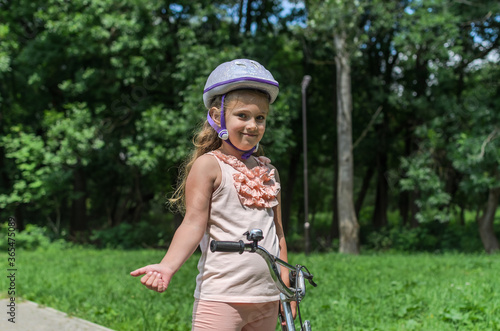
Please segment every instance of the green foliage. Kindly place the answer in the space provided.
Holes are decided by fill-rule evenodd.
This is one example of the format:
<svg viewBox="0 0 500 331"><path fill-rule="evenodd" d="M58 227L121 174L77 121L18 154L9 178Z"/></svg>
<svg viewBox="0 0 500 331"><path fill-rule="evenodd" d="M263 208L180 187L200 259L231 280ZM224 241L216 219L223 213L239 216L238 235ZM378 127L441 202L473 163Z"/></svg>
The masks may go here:
<svg viewBox="0 0 500 331"><path fill-rule="evenodd" d="M405 174L405 178L402 178L399 183L403 191L414 191L419 192L415 202L419 208L415 217L421 223L436 221L443 222L449 221L449 211L445 208L448 204L451 198L449 193L445 192L444 185L440 178L432 167L433 166L429 156L424 154L416 154L409 158L402 159L401 164L401 169Z"/></svg>
<svg viewBox="0 0 500 331"><path fill-rule="evenodd" d="M415 54L419 53L428 60L439 61L446 61L449 57L449 51L458 51L457 45L452 42L458 38L460 32L461 16L457 15L451 10L449 1L445 0L425 0L421 1L408 1L403 13L398 21L401 31L394 39L395 46L404 54L408 56L411 63L416 60ZM423 48L427 52L420 52Z"/></svg>
<svg viewBox="0 0 500 331"><path fill-rule="evenodd" d="M354 39L349 38L353 45L349 46L354 49L358 46L360 33L359 28L359 18L363 15L368 3L367 1L360 1L356 0L352 1L329 0L325 1L312 1L309 8L309 18L308 22L312 29L320 31L329 31L332 35L340 33L342 31Z"/></svg>
<svg viewBox="0 0 500 331"><path fill-rule="evenodd" d="M494 104L499 100L498 93L498 84L489 85L480 91L477 84L481 81L494 82L500 77L500 71L496 65L485 65L484 70L477 71L470 79L475 88L470 89L464 96L464 103L458 118L463 123L467 125L469 129L453 134L454 149L449 148L449 154L454 166L465 175L466 179L461 184L464 191L476 190L483 191L499 185L498 178L500 170L500 143L497 138L500 134L500 114Z"/></svg>
<svg viewBox="0 0 500 331"><path fill-rule="evenodd" d="M151 247L164 247L172 238L171 234L172 230L165 226L164 224L156 225L144 221L136 224L123 223L117 226L110 228L97 230L93 230L90 240L98 247L128 249L132 248Z"/></svg>
<svg viewBox="0 0 500 331"><path fill-rule="evenodd" d="M12 210L17 205L30 203L43 219L48 218L57 218L61 211L61 201L66 194L71 198L78 198L77 192L71 192L71 183L73 172L75 168L88 166L94 153L103 147L104 143L100 136L99 129L93 122L89 110L84 103L65 105L66 112L47 111L42 126L46 131L46 138L33 134L30 129L17 126L11 128L11 132L0 140L0 146L4 148L6 157L13 162L17 170L17 175L13 180L12 190L8 193L0 194L0 207ZM34 223L40 220L29 220Z"/></svg>
<svg viewBox="0 0 500 331"><path fill-rule="evenodd" d="M476 223L470 223L463 225L452 223L428 222L420 225L419 227L413 228L402 226L387 227L379 230L362 230L362 238L363 248L370 250L381 251L412 252L457 252L476 253L481 252L482 246Z"/></svg>
<svg viewBox="0 0 500 331"><path fill-rule="evenodd" d="M416 205L415 217L420 223L447 222L457 207L474 212L484 207L488 190L498 185L500 172L498 63L499 1L450 1L444 0L396 1L291 1L295 7L284 6L280 1L177 1L174 5L159 1L63 0L33 1L0 1L0 215L5 218L15 212L26 223L46 227L59 236L77 225L114 246L127 245L109 234L122 233L128 225L165 218L164 201L177 181L177 168L191 149L193 132L205 116L201 95L207 75L220 62L240 57L254 58L268 67L280 84L280 96L272 108L268 129L262 143L281 175L284 202L290 202L290 246L301 248L302 181L301 168L302 135L300 83L305 73L313 77L307 93L310 190L310 211L318 216L312 228L322 249L329 249L331 222L335 196L336 146L335 51L333 36L340 31L346 32L352 66L353 140L366 135L354 150L355 192L359 192L364 173L372 166L379 178L370 182L362 212L367 233L380 196L387 195L388 213L403 213ZM158 237L131 240L157 246ZM428 235L409 232L407 242ZM382 176L390 182L385 187L378 184ZM378 108L380 115L368 126ZM381 235L394 241L393 234Z"/></svg>
<svg viewBox="0 0 500 331"><path fill-rule="evenodd" d="M13 127L14 133L1 138L0 145L6 150L6 157L10 157L14 159L20 175L14 183L12 193L8 195L4 194L0 195L0 206L5 209L9 204L18 203L25 203L32 200L39 201L43 200L45 195L43 179L45 172L43 168L41 169L37 167L44 161L44 143L42 139L33 134L22 132L20 127Z"/></svg>
<svg viewBox="0 0 500 331"><path fill-rule="evenodd" d="M136 223L158 204L163 205L165 197L176 183L176 169L191 150L193 132L205 115L201 97L206 77L214 67L224 61L239 57L256 58L273 72L285 62L291 69L301 63L300 44L286 35L274 34L267 20L281 10L278 0L266 5L259 17L251 9L244 15L263 31L245 36L234 20L223 18L229 7L225 1L219 3L182 1L171 5L156 1L144 2L131 1L117 2L105 0L63 2L52 0L1 3L0 50L0 105L8 111L1 124L0 155L1 170L0 207L8 213L17 212L27 223L50 224L59 232L70 228L101 228L100 224ZM270 120L275 130L270 130L265 144L281 155L294 143L289 125L295 109L288 103L297 102L296 89L287 87L286 79L297 73L290 69L288 74L277 73L282 84L283 100L275 104L276 118ZM164 217L162 210L155 218Z"/></svg>
<svg viewBox="0 0 500 331"><path fill-rule="evenodd" d="M485 201L485 195L489 189L498 186L500 162L498 139L496 139L499 131L498 124L500 120L499 114L491 103L496 97L497 86L491 87L477 91L479 80L490 79L499 75L498 69L485 65L482 69L470 73L470 78L474 83L474 87L464 93L462 103L442 95L438 102L452 104L452 111L438 115L415 130L421 142L417 152L401 161L401 170L404 176L399 182L401 189L410 191L415 190L419 195L417 202L420 209L417 216L420 222L436 219L442 221L447 221L448 207L452 202L462 206L466 206L473 209L482 208ZM452 186L459 186L453 191L449 191ZM461 178L457 184L457 177Z"/></svg>
<svg viewBox="0 0 500 331"><path fill-rule="evenodd" d="M58 241L53 241L47 228L31 224L28 224L24 230L20 232L14 232L15 236L11 238L15 240L15 248L18 249L29 250L44 249L50 246L57 246L62 248L68 245L63 241L57 240ZM7 251L8 244L9 244L7 235L8 231L8 223L0 224L0 247L3 251Z"/></svg>

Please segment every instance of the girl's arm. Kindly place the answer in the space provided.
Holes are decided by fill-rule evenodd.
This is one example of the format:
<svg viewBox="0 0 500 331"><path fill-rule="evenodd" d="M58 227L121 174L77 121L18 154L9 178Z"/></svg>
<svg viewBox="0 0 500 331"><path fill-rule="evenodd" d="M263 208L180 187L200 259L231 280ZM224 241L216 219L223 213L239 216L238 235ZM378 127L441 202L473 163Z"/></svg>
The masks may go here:
<svg viewBox="0 0 500 331"><path fill-rule="evenodd" d="M281 210L281 191L277 195L278 205L273 208L274 216L274 220L277 236L279 241L280 257L283 261L288 262L287 253L287 247L282 223ZM281 272L282 278L286 285L289 286L288 272L287 268L281 266ZM276 168L269 164L269 165L275 172L275 181L280 182L279 174Z"/></svg>
<svg viewBox="0 0 500 331"><path fill-rule="evenodd" d="M277 195L278 205L275 207L273 207L274 215L274 220L276 231L278 237L279 243L280 254L279 258L284 261L288 263L287 252L287 247L282 223L281 210L281 191ZM288 278L289 271L286 267L280 266L281 277L286 286L290 286L289 276ZM293 300L291 303L293 318L295 318L296 314L296 304ZM280 182L279 175L277 170L274 166L268 165L275 170L275 178L277 182Z"/></svg>
<svg viewBox="0 0 500 331"><path fill-rule="evenodd" d="M160 263L146 266L131 272L134 277L144 275L141 279L141 283L150 289L158 292L162 292L166 290L172 277L193 253L199 244L206 230L209 216L211 197L214 188L220 184L221 173L217 161L211 156L205 155L198 158L193 165L187 178L186 185L186 214L181 224L175 233L170 246L166 254Z"/></svg>

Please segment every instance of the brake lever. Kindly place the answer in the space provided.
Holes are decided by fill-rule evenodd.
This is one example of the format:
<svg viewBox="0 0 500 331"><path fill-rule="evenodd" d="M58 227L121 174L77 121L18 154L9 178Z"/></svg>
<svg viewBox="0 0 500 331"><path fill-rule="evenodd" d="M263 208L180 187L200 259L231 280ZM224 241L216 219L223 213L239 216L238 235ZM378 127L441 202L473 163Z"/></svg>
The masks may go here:
<svg viewBox="0 0 500 331"><path fill-rule="evenodd" d="M308 271L306 267L307 272L303 272L304 276L304 278L308 280L310 284L314 287L317 287L317 284L313 281L313 277L315 277L310 273Z"/></svg>
<svg viewBox="0 0 500 331"><path fill-rule="evenodd" d="M317 287L317 284L312 280L312 276L311 279L308 279L309 283L314 287Z"/></svg>

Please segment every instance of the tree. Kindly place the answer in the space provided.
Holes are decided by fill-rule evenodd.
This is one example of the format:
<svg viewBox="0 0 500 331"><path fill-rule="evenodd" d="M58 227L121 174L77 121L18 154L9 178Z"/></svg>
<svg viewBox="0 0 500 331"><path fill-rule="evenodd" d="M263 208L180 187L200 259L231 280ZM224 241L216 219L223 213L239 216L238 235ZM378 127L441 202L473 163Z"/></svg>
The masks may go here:
<svg viewBox="0 0 500 331"><path fill-rule="evenodd" d="M421 38L420 42L412 47L407 55L415 54L415 72L403 81L404 89L415 96L412 102L419 115L412 134L416 147L411 155L403 159L402 169L406 176L400 182L404 190L413 190L417 195L415 201L418 208L413 215L420 222L448 222L454 208L476 210L479 234L486 252L496 252L499 248L494 227L494 217L498 204L498 146L495 139L498 132L498 86L490 83L498 81L498 58L493 57L488 60L488 54L493 53L498 49L500 28L499 19L500 5L490 2L479 4L439 1L415 4L410 11L412 15L425 16L431 11L434 15L422 21L421 26L408 24L399 41L412 35Z"/></svg>
<svg viewBox="0 0 500 331"><path fill-rule="evenodd" d="M452 135L455 148L448 150L453 165L463 176L459 189L469 198L466 203L473 206L476 210L476 219L481 240L487 253L494 253L500 251L500 245L494 228L495 216L500 197L500 145L499 141L500 133L500 113L498 107L500 89L498 84L490 84L500 79L500 72L497 64L484 64L478 69L468 74L469 78L464 83L472 85L462 96L464 101L460 121L466 124L467 130ZM483 82L489 82L485 86Z"/></svg>
<svg viewBox="0 0 500 331"><path fill-rule="evenodd" d="M359 226L354 207L353 193L354 185L354 169L352 135L352 104L351 81L351 60L358 48L362 31L360 27L361 15L364 9L359 1L320 1L309 4L309 21L311 28L326 31L331 31L330 42L334 45L336 69L337 120L337 147L338 160L337 199L340 242L339 252L359 255Z"/></svg>
<svg viewBox="0 0 500 331"><path fill-rule="evenodd" d="M289 34L280 35L277 31L286 30L286 21L274 23L280 10L279 1L254 1L246 7L244 14L249 30L241 29L230 12L239 6L230 1L181 1L168 5L160 1L147 2L99 0L66 2L58 0L39 1L0 2L0 39L0 105L9 111L2 113L0 148L1 179L0 204L3 213L15 213L30 222L51 226L57 235L69 232L74 239L88 240L91 230L115 227L123 223L164 222L173 216L164 209L165 198L176 184L177 169L190 150L193 130L205 116L201 96L206 78L214 67L224 61L240 57L256 58L272 71L282 83L280 98L273 106L278 109L270 124L274 126L263 143L279 155L289 148L292 132L288 125L292 119L294 91L285 84L296 73L293 69L300 61ZM271 156L276 163L287 158ZM289 71L282 70L282 62L287 63Z"/></svg>

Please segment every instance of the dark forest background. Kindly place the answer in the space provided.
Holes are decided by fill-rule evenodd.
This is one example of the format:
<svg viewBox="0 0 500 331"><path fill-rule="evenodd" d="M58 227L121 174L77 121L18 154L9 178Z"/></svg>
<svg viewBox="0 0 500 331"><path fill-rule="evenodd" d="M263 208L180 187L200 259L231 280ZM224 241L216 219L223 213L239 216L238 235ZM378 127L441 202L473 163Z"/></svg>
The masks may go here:
<svg viewBox="0 0 500 331"><path fill-rule="evenodd" d="M17 0L0 0L0 203L2 222L15 215L21 233L111 247L166 247L183 216L170 212L165 203L177 183L178 168L191 149L193 133L206 117L201 95L207 75L220 63L236 58L252 58L267 66L281 86L262 145L279 170L283 189L283 220L290 248L301 251L304 244L304 210L301 82L305 74L313 77L307 91L307 122L309 182L309 214L313 250L334 250L338 249L337 188L337 106L334 31L348 31L347 45L352 77L352 126L354 165L354 205L360 228L360 242L365 249L419 251L497 251L500 228L500 84L499 50L500 8L498 1L408 0L358 0L354 6L340 5L338 1L283 1L269 0L207 1Z"/></svg>

